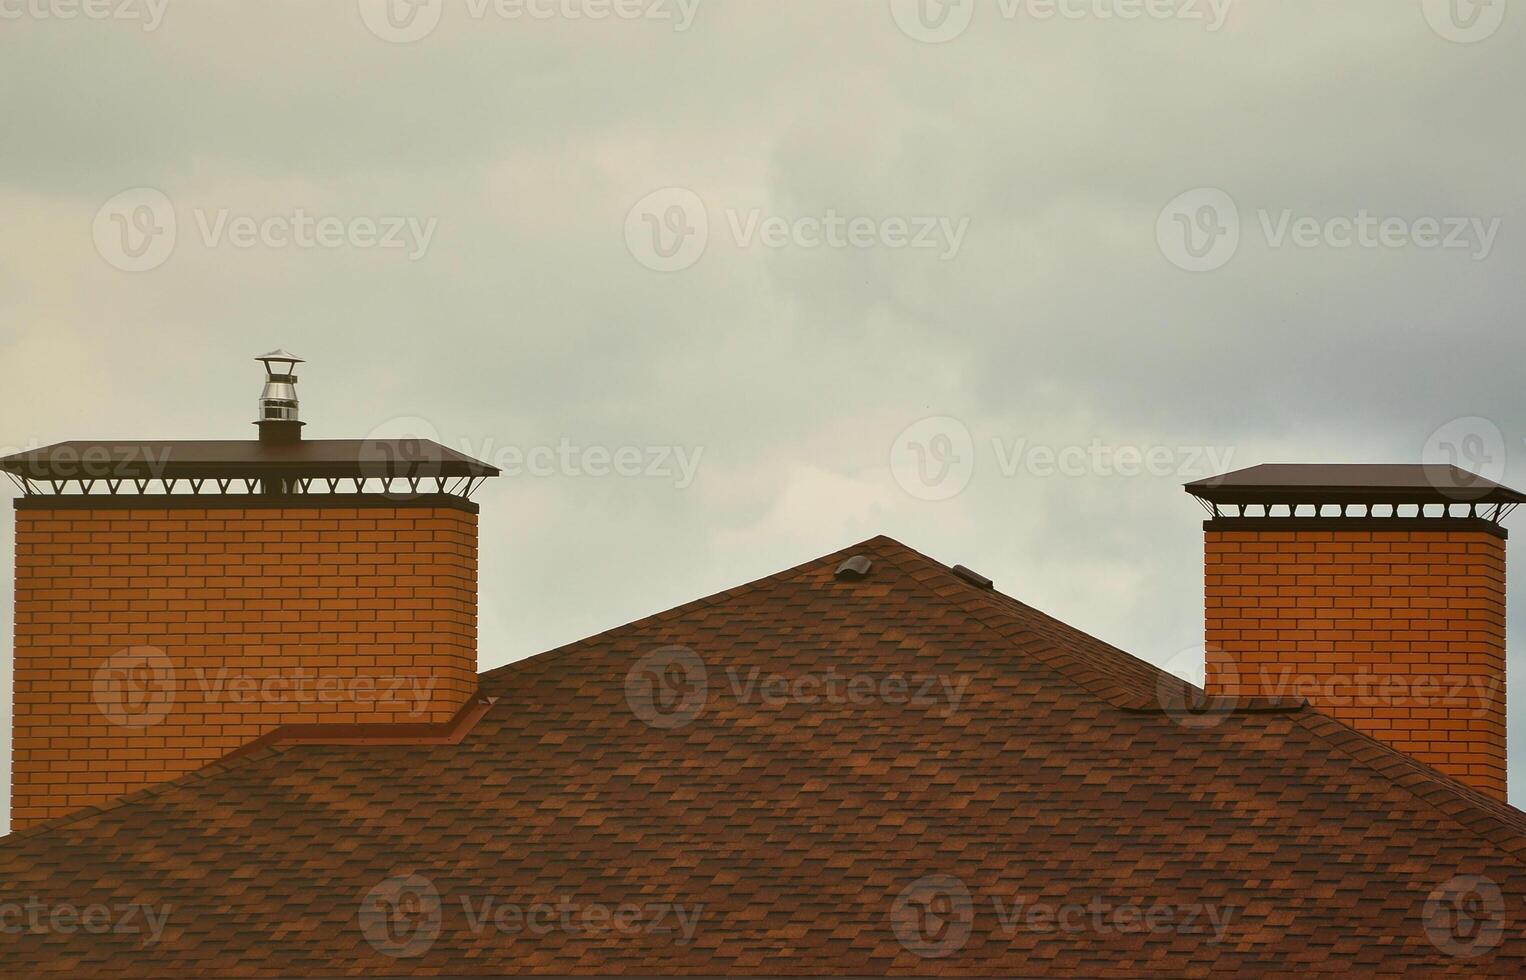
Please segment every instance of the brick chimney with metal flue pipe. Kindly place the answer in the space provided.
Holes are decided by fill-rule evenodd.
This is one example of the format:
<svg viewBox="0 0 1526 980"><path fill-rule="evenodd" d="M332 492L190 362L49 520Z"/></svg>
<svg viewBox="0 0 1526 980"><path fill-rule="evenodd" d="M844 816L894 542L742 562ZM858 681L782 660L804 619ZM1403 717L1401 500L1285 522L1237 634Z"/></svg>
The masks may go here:
<svg viewBox="0 0 1526 980"><path fill-rule="evenodd" d="M1505 635L1505 517L1526 496L1451 465L1261 465L1186 485L1211 514L1205 524L1205 598L1206 694L1229 704L1244 696L1302 697L1320 711L1498 800L1506 797Z"/></svg>
<svg viewBox="0 0 1526 980"><path fill-rule="evenodd" d="M194 442L68 442L1 459L0 467L17 485L12 826L17 830L184 774L258 741L343 730L347 737L385 740L390 732L456 724L475 710L478 510L469 495L497 469L424 440L303 440L294 369L301 359L279 350L258 358L267 371L254 440Z"/></svg>

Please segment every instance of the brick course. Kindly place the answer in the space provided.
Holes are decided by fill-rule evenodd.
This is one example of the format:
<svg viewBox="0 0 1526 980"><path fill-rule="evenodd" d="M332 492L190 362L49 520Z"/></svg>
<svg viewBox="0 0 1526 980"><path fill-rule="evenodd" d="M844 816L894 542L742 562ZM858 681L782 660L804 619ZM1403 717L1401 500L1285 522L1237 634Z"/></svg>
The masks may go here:
<svg viewBox="0 0 1526 980"><path fill-rule="evenodd" d="M1505 541L1484 531L1268 530L1206 531L1205 566L1207 689L1210 694L1300 696L1328 715L1500 800L1505 799Z"/></svg>
<svg viewBox="0 0 1526 980"><path fill-rule="evenodd" d="M476 689L477 516L455 508L399 504L394 507L308 507L173 509L28 508L17 510L12 826L17 829L190 772L282 724L323 722L438 723L449 720Z"/></svg>

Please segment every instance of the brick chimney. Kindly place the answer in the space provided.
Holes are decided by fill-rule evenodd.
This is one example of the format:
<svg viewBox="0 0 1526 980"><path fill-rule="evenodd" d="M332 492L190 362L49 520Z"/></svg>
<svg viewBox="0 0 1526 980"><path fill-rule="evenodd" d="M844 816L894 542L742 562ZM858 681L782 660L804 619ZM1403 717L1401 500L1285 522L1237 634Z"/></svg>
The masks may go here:
<svg viewBox="0 0 1526 980"><path fill-rule="evenodd" d="M1335 719L1499 800L1506 797L1505 648L1505 531L1500 522L1526 496L1450 465L1262 465L1187 485L1209 512L1205 530L1206 691L1211 697L1257 696L1300 697Z"/></svg>
<svg viewBox="0 0 1526 980"><path fill-rule="evenodd" d="M0 460L23 494L17 501L12 826L18 830L189 772L263 737L276 739L289 730L404 732L445 725L472 712L476 686L477 508L468 495L498 470L426 440L302 440L293 356L279 350L260 357L268 373L254 440L191 442L67 442Z"/></svg>

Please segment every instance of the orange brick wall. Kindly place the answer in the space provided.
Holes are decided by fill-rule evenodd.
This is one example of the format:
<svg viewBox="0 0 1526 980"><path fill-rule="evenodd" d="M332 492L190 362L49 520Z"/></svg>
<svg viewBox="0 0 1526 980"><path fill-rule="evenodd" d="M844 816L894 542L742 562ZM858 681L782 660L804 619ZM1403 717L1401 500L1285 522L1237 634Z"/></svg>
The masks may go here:
<svg viewBox="0 0 1526 980"><path fill-rule="evenodd" d="M477 517L458 508L400 505L381 508L331 506L185 509L18 509L17 518L12 825L17 829L195 770L284 723L437 722L448 720L475 690Z"/></svg>
<svg viewBox="0 0 1526 980"><path fill-rule="evenodd" d="M1325 713L1499 799L1505 799L1505 541L1484 531L1362 530L1207 530L1206 535L1206 611L1207 689L1211 694L1302 696Z"/></svg>

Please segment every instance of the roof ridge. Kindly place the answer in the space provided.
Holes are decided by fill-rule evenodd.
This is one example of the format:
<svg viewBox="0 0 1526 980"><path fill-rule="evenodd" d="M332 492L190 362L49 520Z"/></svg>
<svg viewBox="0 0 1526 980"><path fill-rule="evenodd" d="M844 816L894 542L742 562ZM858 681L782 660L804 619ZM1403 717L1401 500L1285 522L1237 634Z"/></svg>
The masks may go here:
<svg viewBox="0 0 1526 980"><path fill-rule="evenodd" d="M1230 713L1243 714L1275 712L1285 714L1327 744L1401 788L1466 831L1493 844L1526 867L1526 813L1488 797L1405 754L1318 711L1302 699L1272 698L1237 699ZM1062 632L1156 674L1157 682L1166 681L1196 691L1195 686L1156 666L1003 593L980 591L958 579L949 567L899 542L891 541L905 556L947 572L953 580L948 591L929 589L935 596L950 601L1005 639L1012 640L1007 631L992 624L985 614L996 613L1011 626L1030 631L1042 641L1042 648L1024 647L1023 652L1054 673L1123 710L1134 711L1164 707L1154 700L1140 705L1138 695L1068 653L1050 633ZM1077 669L1068 672L1056 663L1067 664ZM911 576L925 587L924 580Z"/></svg>
<svg viewBox="0 0 1526 980"><path fill-rule="evenodd" d="M1491 843L1526 867L1526 814L1505 802L1495 800L1404 753L1310 707L1293 715L1294 721L1332 747L1409 793L1427 807L1446 817L1466 831Z"/></svg>
<svg viewBox="0 0 1526 980"><path fill-rule="evenodd" d="M948 589L928 589L941 600L949 601L980 624L1011 643L1013 631L1022 630L1039 642L1023 645L1023 652L1065 680L1117 708L1132 711L1161 709L1158 685L1169 684L1172 689L1193 686L1165 670L999 591L978 589L956 576L950 567L893 539L884 539L906 556L951 576ZM1080 642L1103 656L1149 676L1152 690L1147 693L1131 688L1124 680L1107 674L1100 665L1087 663L1067 649L1063 641ZM1292 708L1302 705L1298 704L1259 706L1257 710Z"/></svg>
<svg viewBox="0 0 1526 980"><path fill-rule="evenodd" d="M882 543L888 543L909 551L906 546L881 534L778 571L702 597L696 598L547 650L478 673L479 691L483 682L501 673L533 661L542 664L589 648L630 632L637 632L663 620L680 618L690 612L719 605L723 602L760 590L768 583L780 581L792 575Z"/></svg>

